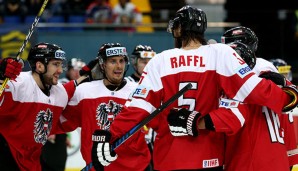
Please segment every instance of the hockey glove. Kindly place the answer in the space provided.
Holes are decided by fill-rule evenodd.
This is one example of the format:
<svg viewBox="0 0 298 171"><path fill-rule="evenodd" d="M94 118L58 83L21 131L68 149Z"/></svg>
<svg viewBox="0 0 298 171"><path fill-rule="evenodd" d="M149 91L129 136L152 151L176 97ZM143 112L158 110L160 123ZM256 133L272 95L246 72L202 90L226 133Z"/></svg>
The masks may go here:
<svg viewBox="0 0 298 171"><path fill-rule="evenodd" d="M22 69L23 65L21 58L20 61L17 61L16 58L7 57L9 58L5 58L0 61L0 80L5 80L3 79L8 78L12 80L15 80L16 78L20 73Z"/></svg>
<svg viewBox="0 0 298 171"><path fill-rule="evenodd" d="M93 145L92 148L92 161L93 165L96 170L102 170L102 166L107 166L112 162L117 159L117 154L113 151L112 151L110 143L109 143L111 138L111 134L109 131L103 130L95 130L95 131L92 136Z"/></svg>
<svg viewBox="0 0 298 171"><path fill-rule="evenodd" d="M286 84L286 78L281 74L274 72L270 72L271 71L267 72L263 72L263 73L259 75L259 77L264 78L268 80L270 80L276 84L277 85L284 87Z"/></svg>
<svg viewBox="0 0 298 171"><path fill-rule="evenodd" d="M201 114L195 111L188 111L187 109L183 108L173 108L175 109L171 109L167 119L171 133L174 136L184 136L189 135L194 136L194 137L199 135L197 126L198 124L198 120L201 115Z"/></svg>
<svg viewBox="0 0 298 171"><path fill-rule="evenodd" d="M92 60L79 71L80 76L87 75L91 76L91 70L95 67L98 62L98 60L100 59L96 58Z"/></svg>
<svg viewBox="0 0 298 171"><path fill-rule="evenodd" d="M282 111L284 112L288 112L292 111L296 106L297 108L298 102L298 91L296 87L297 86L291 85L293 86L286 86L282 87L282 90L287 93L287 94L291 96L291 102L287 105L284 107Z"/></svg>

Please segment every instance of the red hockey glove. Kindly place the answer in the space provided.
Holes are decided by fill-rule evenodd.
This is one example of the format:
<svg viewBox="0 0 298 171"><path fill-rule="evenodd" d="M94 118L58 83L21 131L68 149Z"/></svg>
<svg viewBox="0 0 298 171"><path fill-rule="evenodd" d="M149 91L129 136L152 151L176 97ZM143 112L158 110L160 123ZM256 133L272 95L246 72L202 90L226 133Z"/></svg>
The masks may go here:
<svg viewBox="0 0 298 171"><path fill-rule="evenodd" d="M194 136L194 137L199 135L198 129L197 127L198 123L197 123L199 118L201 115L201 114L195 111L188 111L187 109L183 108L177 109L179 108L173 108L175 109L171 109L167 119L171 133L174 136L184 136L189 135Z"/></svg>
<svg viewBox="0 0 298 171"><path fill-rule="evenodd" d="M98 62L98 60L100 59L96 58L92 60L79 71L80 76L87 75L91 76L89 75L91 75L91 70L95 67Z"/></svg>
<svg viewBox="0 0 298 171"><path fill-rule="evenodd" d="M8 78L12 80L15 80L16 78L20 73L22 69L23 64L21 58L18 62L15 58L7 57L9 58L5 58L0 61L0 80L5 80L3 79Z"/></svg>
<svg viewBox="0 0 298 171"><path fill-rule="evenodd" d="M111 134L109 131L103 130L95 130L92 136L93 145L92 148L92 161L93 165L96 170L102 170L103 165L104 166L108 166L112 162L117 159L117 155L111 148L111 144L109 143L111 138Z"/></svg>

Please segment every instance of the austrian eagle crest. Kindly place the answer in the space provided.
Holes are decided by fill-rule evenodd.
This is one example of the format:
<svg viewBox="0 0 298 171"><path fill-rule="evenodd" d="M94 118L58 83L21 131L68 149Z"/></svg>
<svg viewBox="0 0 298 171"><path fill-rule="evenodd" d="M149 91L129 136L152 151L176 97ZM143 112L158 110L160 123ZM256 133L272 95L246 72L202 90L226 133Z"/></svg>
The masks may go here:
<svg viewBox="0 0 298 171"><path fill-rule="evenodd" d="M38 113L36 117L36 121L34 123L34 138L37 143L42 143L43 145L46 143L48 135L49 135L52 127L53 112L48 108L46 111L43 111L43 110Z"/></svg>
<svg viewBox="0 0 298 171"><path fill-rule="evenodd" d="M110 126L116 116L121 110L123 106L124 105L118 104L112 100L111 101L110 99L108 103L102 103L97 107L96 114L97 125L101 128L99 129L108 130L110 129Z"/></svg>

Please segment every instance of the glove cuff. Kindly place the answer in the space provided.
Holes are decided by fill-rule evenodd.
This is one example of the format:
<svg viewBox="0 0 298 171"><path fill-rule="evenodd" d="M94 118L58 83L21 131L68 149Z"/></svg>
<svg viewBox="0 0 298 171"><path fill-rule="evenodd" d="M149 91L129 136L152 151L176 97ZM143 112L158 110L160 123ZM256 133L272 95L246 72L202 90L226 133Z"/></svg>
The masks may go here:
<svg viewBox="0 0 298 171"><path fill-rule="evenodd" d="M100 143L106 142L110 142L111 138L111 133L109 131L103 130L95 130L92 136L92 141L95 142L102 142Z"/></svg>
<svg viewBox="0 0 298 171"><path fill-rule="evenodd" d="M198 120L201 115L201 114L195 111L194 111L192 112L191 112L187 120L187 123L186 128L189 135L194 136L198 136L198 131L197 127L198 123Z"/></svg>
<svg viewBox="0 0 298 171"><path fill-rule="evenodd" d="M298 103L298 89L297 91L296 87L292 86L286 86L282 87L282 90L287 93L287 94L291 96L291 100L290 103L285 106L282 111L284 112L288 112L292 110L296 107L297 107Z"/></svg>

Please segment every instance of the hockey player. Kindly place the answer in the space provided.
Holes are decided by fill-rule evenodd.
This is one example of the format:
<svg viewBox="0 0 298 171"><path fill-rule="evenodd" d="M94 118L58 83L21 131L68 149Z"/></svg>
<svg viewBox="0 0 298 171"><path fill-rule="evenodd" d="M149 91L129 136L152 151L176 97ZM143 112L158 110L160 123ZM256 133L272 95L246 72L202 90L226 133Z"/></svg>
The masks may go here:
<svg viewBox="0 0 298 171"><path fill-rule="evenodd" d="M139 82L142 73L144 69L144 68L147 64L156 54L152 48L150 47L152 46L138 44L140 45L135 46L135 47L132 53L131 60L133 62L131 62L134 68L135 72L129 76L127 77L125 77L128 81ZM148 145L149 149L152 154L153 151L153 146L154 140L156 133L152 130L154 129L150 128L146 125L145 125L142 130L145 134L145 139ZM150 171L153 170L153 162L151 161L149 166L146 169L146 171Z"/></svg>
<svg viewBox="0 0 298 171"><path fill-rule="evenodd" d="M297 95L296 89L292 88L283 88L291 91L286 93L272 82L258 77L254 74L243 60L233 49L226 45L220 43L208 45L203 36L207 26L207 21L205 12L199 9L189 6L185 6L177 11L175 18L169 22L169 30L175 39L177 48L164 51L158 54L149 62L145 68L137 90L143 90L134 92L131 103L122 110L111 126L110 132L106 131L97 131L92 134L96 137L105 137L105 139L94 140L93 146L99 151L92 155L98 155L96 159L104 165L107 165L115 160L112 153L107 153L110 149L108 144L112 143L117 138L119 138L127 132L151 113L164 102L171 98L178 90L182 88L189 82L194 86L158 116L159 123L156 128L152 127L157 133L154 146L153 158L155 170L213 170L223 170L224 144L224 135L210 130L204 130L200 132L200 136L195 137L191 136L177 137L172 136L169 130L167 119L170 107L187 107L191 111L195 110L199 111L203 114L187 118L188 122L188 127L184 126L188 134L193 134L196 127L195 118L202 117L218 107L218 100L221 94L224 93L231 98L249 103L266 105L278 112L297 106L297 102L292 101L288 93ZM207 128L214 129L207 121ZM100 147L105 146L105 153ZM274 99L277 95L281 99ZM204 119L209 120L208 116Z"/></svg>
<svg viewBox="0 0 298 171"><path fill-rule="evenodd" d="M268 79L275 79L275 82L277 82L279 78L275 78L276 75L273 72L272 76L269 71L274 72L278 72L284 75L288 81L292 80L291 66L287 65L286 61L279 59L271 59L270 61L273 65L266 60L255 55L257 50L258 44L258 39L255 33L250 29L246 27L240 26L239 27L235 27L228 30L224 33L221 39L223 43L228 43L238 41L236 42L241 42L250 47L253 53L253 57L244 58L245 61L252 67L254 72L258 75L262 75L262 77L266 77ZM286 146L290 164L291 167L296 164L298 164L298 156L296 144L295 134L294 130L293 117L291 111L286 115L279 115L281 128L284 129L283 133L283 137ZM291 84L289 81L287 84ZM267 108L269 111L271 110ZM245 55L248 56L250 55Z"/></svg>
<svg viewBox="0 0 298 171"><path fill-rule="evenodd" d="M67 134L55 134L49 136L47 141L42 150L41 159L42 170L45 171L64 171L65 169L67 157L67 146L70 146L70 143ZM67 66L67 70L65 74L65 77L58 80L58 82L62 83L63 84L70 82L69 81L78 79L80 77L79 72L85 64L81 59L75 58L73 58L68 62Z"/></svg>
<svg viewBox="0 0 298 171"><path fill-rule="evenodd" d="M111 124L123 107L129 96L137 86L136 82L127 81L123 78L128 67L129 59L125 47L118 43L108 43L103 45L99 48L98 55L98 61L100 68L100 72L102 72L104 79L81 84L77 89L73 97L70 101L62 116L62 129L67 132L73 130L78 127L81 127L81 151L83 159L88 163L92 162L91 151L96 152L96 149L92 149L92 133L96 130L109 130ZM150 160L150 154L144 138L144 134L140 132L140 134L135 136L134 141L129 144L119 148L119 155L117 161L112 164L104 170L139 171L144 171ZM93 162L94 167L98 168L99 162Z"/></svg>
<svg viewBox="0 0 298 171"><path fill-rule="evenodd" d="M75 80L79 78L80 76L79 72L82 68L83 67L86 65L85 62L84 62L80 59L76 58L72 58L68 63L67 68L67 70L64 78L59 79L58 81L62 83L62 84L65 83L69 82L71 80Z"/></svg>
<svg viewBox="0 0 298 171"><path fill-rule="evenodd" d="M147 64L156 54L153 49L149 46L140 44L140 45L135 46L135 47L132 53L131 59L135 72L131 75L127 77L126 78L130 81L138 82L139 81L144 68Z"/></svg>
<svg viewBox="0 0 298 171"><path fill-rule="evenodd" d="M292 76L291 65L288 65L286 61L285 63L285 60L277 58L275 59L270 59L269 61L277 68L278 72L282 74L290 81L292 81Z"/></svg>
<svg viewBox="0 0 298 171"><path fill-rule="evenodd" d="M11 59L3 60L0 64L0 72L5 73L5 77L12 78L8 83L1 97L0 112L0 133L6 141L13 157L18 166L19 170L41 171L40 160L41 148L46 142L49 135L53 133L53 128L57 125L60 115L67 104L68 101L73 94L76 86L83 78L69 82L68 84L63 85L58 82L59 77L63 70L63 63L66 59L64 50L55 44L43 43L39 43L31 48L28 56L28 60L32 71L23 72L16 78L6 74L7 67L12 66L10 65ZM9 171L12 166L5 162L5 160L1 160L0 163L1 169ZM2 75L1 80L5 79Z"/></svg>

